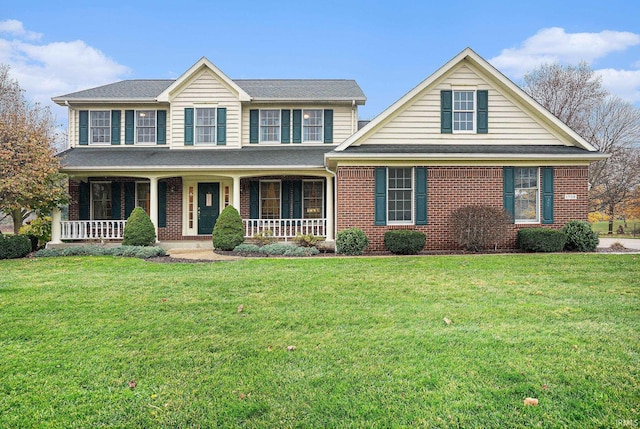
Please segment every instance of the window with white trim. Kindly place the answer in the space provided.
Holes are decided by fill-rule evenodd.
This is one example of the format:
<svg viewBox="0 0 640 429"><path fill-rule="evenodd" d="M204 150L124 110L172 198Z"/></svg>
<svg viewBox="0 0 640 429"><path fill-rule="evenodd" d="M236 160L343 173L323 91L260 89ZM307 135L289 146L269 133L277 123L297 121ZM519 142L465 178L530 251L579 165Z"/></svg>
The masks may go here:
<svg viewBox="0 0 640 429"><path fill-rule="evenodd" d="M281 111L273 109L274 110L260 110L260 142L271 143L280 142L281 134Z"/></svg>
<svg viewBox="0 0 640 429"><path fill-rule="evenodd" d="M413 220L413 168L409 167L405 168L388 168L387 189L387 218L389 224L411 224Z"/></svg>
<svg viewBox="0 0 640 429"><path fill-rule="evenodd" d="M539 168L514 168L514 175L515 205L515 211L514 215L516 223L537 223L539 219Z"/></svg>
<svg viewBox="0 0 640 429"><path fill-rule="evenodd" d="M150 182L136 182L135 195L135 201L136 207L140 207L144 209L144 210L149 216L150 212Z"/></svg>
<svg viewBox="0 0 640 429"><path fill-rule="evenodd" d="M305 180L302 182L303 190L303 218L308 219L313 219L322 218L324 212L323 208L324 200L324 182L317 180Z"/></svg>
<svg viewBox="0 0 640 429"><path fill-rule="evenodd" d="M303 121L303 142L321 142L323 139L323 109L306 109L302 111Z"/></svg>
<svg viewBox="0 0 640 429"><path fill-rule="evenodd" d="M216 108L195 108L195 144L216 144L216 132L215 128L216 124Z"/></svg>
<svg viewBox="0 0 640 429"><path fill-rule="evenodd" d="M157 125L156 117L157 113L156 110L138 110L135 112L136 116L136 143L156 143L156 123Z"/></svg>
<svg viewBox="0 0 640 429"><path fill-rule="evenodd" d="M91 144L110 144L111 140L111 111L90 111L90 140Z"/></svg>
<svg viewBox="0 0 640 429"><path fill-rule="evenodd" d="M91 182L91 220L104 220L112 218L112 203L111 182Z"/></svg>
<svg viewBox="0 0 640 429"><path fill-rule="evenodd" d="M475 96L476 92L473 90L453 90L453 132L475 132L475 125L476 105Z"/></svg>
<svg viewBox="0 0 640 429"><path fill-rule="evenodd" d="M278 180L271 180L267 181L260 181L260 219L280 219L281 201L281 182Z"/></svg>

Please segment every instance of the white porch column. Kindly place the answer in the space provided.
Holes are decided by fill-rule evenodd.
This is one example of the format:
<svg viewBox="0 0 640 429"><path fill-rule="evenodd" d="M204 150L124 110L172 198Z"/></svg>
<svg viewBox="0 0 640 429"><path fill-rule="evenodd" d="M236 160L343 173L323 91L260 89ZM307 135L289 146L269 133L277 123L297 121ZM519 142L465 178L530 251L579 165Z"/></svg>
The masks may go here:
<svg viewBox="0 0 640 429"><path fill-rule="evenodd" d="M154 226L156 234L156 240L157 242L158 230L158 178L154 177L150 177L150 218Z"/></svg>
<svg viewBox="0 0 640 429"><path fill-rule="evenodd" d="M334 206L334 179L332 175L327 178L327 183L326 190L327 188L326 203L326 241L334 241L334 223L335 219Z"/></svg>
<svg viewBox="0 0 640 429"><path fill-rule="evenodd" d="M234 176L233 179L233 200L232 204L234 208L240 212L240 177Z"/></svg>
<svg viewBox="0 0 640 429"><path fill-rule="evenodd" d="M52 222L51 239L50 244L58 244L62 243L61 238L61 218L62 218L60 209L56 207L52 212Z"/></svg>

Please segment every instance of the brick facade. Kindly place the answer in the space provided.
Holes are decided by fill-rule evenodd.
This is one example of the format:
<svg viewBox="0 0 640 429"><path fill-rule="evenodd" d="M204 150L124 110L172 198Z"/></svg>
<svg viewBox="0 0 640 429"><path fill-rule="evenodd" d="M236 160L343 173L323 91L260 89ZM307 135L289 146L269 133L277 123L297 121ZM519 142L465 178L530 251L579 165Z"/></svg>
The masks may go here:
<svg viewBox="0 0 640 429"><path fill-rule="evenodd" d="M362 228L370 240L370 251L384 250L383 241L384 233L391 229L414 229L424 232L427 236L426 251L452 250L458 247L451 234L450 215L457 208L468 205L486 205L503 208L503 167L450 167L428 166L428 224L423 226L405 225L394 225L378 226L374 225L374 167L339 167L337 173L337 231L352 227ZM568 220L577 219L586 220L588 209L588 166L561 166L554 168L554 224L543 226L561 228ZM497 244L500 249L511 249L515 247L516 229L540 225L513 225L506 238L500 239ZM573 194L578 197L574 200L565 200L565 194Z"/></svg>

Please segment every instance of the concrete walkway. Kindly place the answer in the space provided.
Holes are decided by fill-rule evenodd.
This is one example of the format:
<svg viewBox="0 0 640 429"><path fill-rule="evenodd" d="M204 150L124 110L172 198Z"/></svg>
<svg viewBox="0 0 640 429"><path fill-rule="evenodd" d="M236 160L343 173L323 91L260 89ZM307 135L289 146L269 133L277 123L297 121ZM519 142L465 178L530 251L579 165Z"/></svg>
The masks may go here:
<svg viewBox="0 0 640 429"><path fill-rule="evenodd" d="M181 248L167 249L167 253L170 257L175 258L197 260L222 261L232 261L240 259L240 257L224 255L218 254L213 252L213 249Z"/></svg>
<svg viewBox="0 0 640 429"><path fill-rule="evenodd" d="M621 238L607 237L600 237L600 242L597 248L609 248L613 243L618 243L622 245L628 249L632 249L640 251L640 239Z"/></svg>

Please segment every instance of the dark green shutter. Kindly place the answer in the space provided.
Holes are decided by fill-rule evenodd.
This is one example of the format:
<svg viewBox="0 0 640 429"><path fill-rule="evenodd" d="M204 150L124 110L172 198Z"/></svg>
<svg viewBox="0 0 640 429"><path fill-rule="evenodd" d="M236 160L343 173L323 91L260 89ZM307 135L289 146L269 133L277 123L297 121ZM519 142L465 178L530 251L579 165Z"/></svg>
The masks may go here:
<svg viewBox="0 0 640 429"><path fill-rule="evenodd" d="M89 124L88 126L89 118L89 112L85 110L81 110L79 113L79 145L88 145Z"/></svg>
<svg viewBox="0 0 640 429"><path fill-rule="evenodd" d="M298 109L293 110L293 140L292 138L293 143L301 143L302 139L302 111Z"/></svg>
<svg viewBox="0 0 640 429"><path fill-rule="evenodd" d="M166 124L167 110L157 110L157 145L166 145Z"/></svg>
<svg viewBox="0 0 640 429"><path fill-rule="evenodd" d="M554 224L554 171L553 167L546 167L542 169L542 224Z"/></svg>
<svg viewBox="0 0 640 429"><path fill-rule="evenodd" d="M250 215L250 219L260 219L259 212L259 181L249 181L249 195Z"/></svg>
<svg viewBox="0 0 640 429"><path fill-rule="evenodd" d="M216 141L217 145L226 145L226 118L227 108L217 108L217 132Z"/></svg>
<svg viewBox="0 0 640 429"><path fill-rule="evenodd" d="M281 110L281 143L290 143L290 120L291 110Z"/></svg>
<svg viewBox="0 0 640 429"><path fill-rule="evenodd" d="M194 108L184 108L184 145L194 145Z"/></svg>
<svg viewBox="0 0 640 429"><path fill-rule="evenodd" d="M415 212L416 216L415 225L426 225L428 220L427 213L427 168L422 167L415 168L416 180L415 202L416 206Z"/></svg>
<svg viewBox="0 0 640 429"><path fill-rule="evenodd" d="M386 191L387 169L384 167L378 167L374 169L375 177L375 212L374 217L375 221L375 225L386 225Z"/></svg>
<svg viewBox="0 0 640 429"><path fill-rule="evenodd" d="M452 90L441 90L441 133L452 133Z"/></svg>
<svg viewBox="0 0 640 429"><path fill-rule="evenodd" d="M126 220L128 218L135 207L135 182L124 182L124 193L125 211L124 215Z"/></svg>
<svg viewBox="0 0 640 429"><path fill-rule="evenodd" d="M513 222L515 221L515 190L514 171L514 167L503 167L503 205L504 209L508 212Z"/></svg>
<svg viewBox="0 0 640 429"><path fill-rule="evenodd" d="M250 109L250 136L249 143L259 143L259 109Z"/></svg>
<svg viewBox="0 0 640 429"><path fill-rule="evenodd" d="M293 182L293 218L297 219L301 219L303 217L302 210L302 180L298 180Z"/></svg>
<svg viewBox="0 0 640 429"><path fill-rule="evenodd" d="M291 217L290 196L291 192L290 191L291 185L291 181L283 181L281 189L281 213L280 217L283 219L288 219Z"/></svg>
<svg viewBox="0 0 640 429"><path fill-rule="evenodd" d="M135 114L134 110L125 110L125 144L129 145L134 144L134 124Z"/></svg>
<svg viewBox="0 0 640 429"><path fill-rule="evenodd" d="M333 109L324 109L324 143L333 143Z"/></svg>
<svg viewBox="0 0 640 429"><path fill-rule="evenodd" d="M79 199L78 197L79 213L79 220L90 220L90 184L88 183L80 182L78 185Z"/></svg>
<svg viewBox="0 0 640 429"><path fill-rule="evenodd" d="M488 133L488 90L477 90L477 134L484 134Z"/></svg>
<svg viewBox="0 0 640 429"><path fill-rule="evenodd" d="M114 220L121 220L121 182L111 182L111 208L112 206L111 219Z"/></svg>
<svg viewBox="0 0 640 429"><path fill-rule="evenodd" d="M111 145L120 145L121 140L120 136L121 132L121 110L111 110Z"/></svg>
<svg viewBox="0 0 640 429"><path fill-rule="evenodd" d="M158 205L157 209L158 215L158 227L166 227L167 215L167 182L163 181L158 181Z"/></svg>

